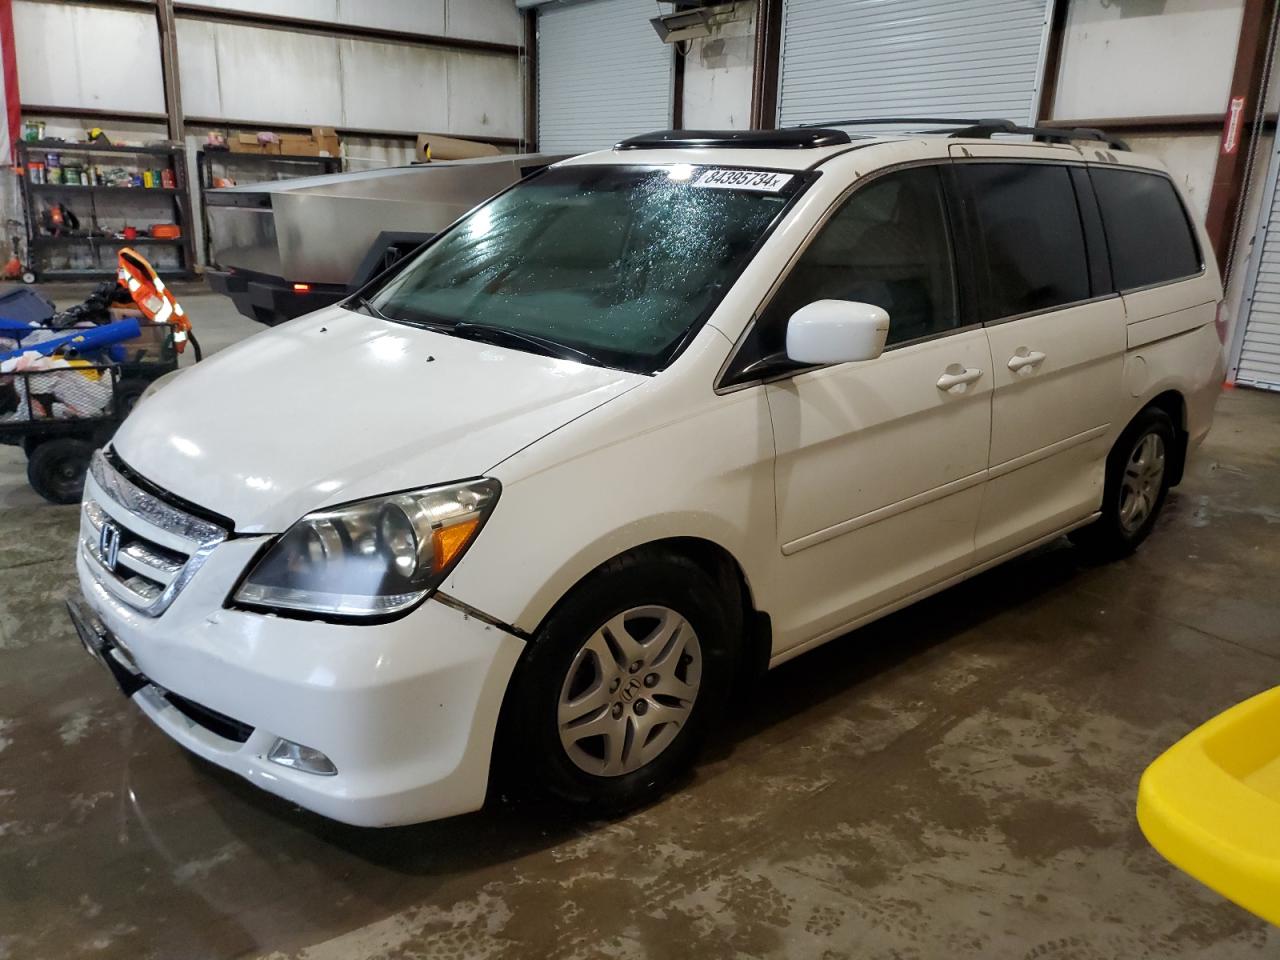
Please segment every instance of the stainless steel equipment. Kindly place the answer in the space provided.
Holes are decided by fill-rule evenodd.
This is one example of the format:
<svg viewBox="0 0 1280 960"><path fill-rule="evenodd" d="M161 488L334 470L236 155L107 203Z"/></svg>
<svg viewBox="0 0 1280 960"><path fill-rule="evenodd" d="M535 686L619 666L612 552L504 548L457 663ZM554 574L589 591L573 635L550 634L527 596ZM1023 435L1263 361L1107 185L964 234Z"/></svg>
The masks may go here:
<svg viewBox="0 0 1280 960"><path fill-rule="evenodd" d="M212 288L231 297L242 314L266 324L278 323L337 301L422 243L477 204L564 155L522 154L438 162L208 190L206 200L213 262L206 273Z"/></svg>

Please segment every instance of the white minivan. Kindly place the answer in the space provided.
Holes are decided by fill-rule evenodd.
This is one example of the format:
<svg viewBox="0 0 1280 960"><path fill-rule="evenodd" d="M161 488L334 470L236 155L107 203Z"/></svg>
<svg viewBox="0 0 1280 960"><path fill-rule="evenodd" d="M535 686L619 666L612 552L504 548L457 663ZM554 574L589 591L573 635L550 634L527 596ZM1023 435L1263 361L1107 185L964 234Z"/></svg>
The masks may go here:
<svg viewBox="0 0 1280 960"><path fill-rule="evenodd" d="M743 679L1065 533L1100 556L1121 556L1147 537L1189 454L1208 432L1224 368L1215 320L1222 289L1206 238L1161 166L1089 131L1031 131L985 121L959 132L858 137L836 129L655 133L550 166L475 209L353 299L257 335L158 385L93 461L84 496L77 559L82 598L69 605L81 639L146 714L184 747L302 806L353 825L395 825L476 810L496 775L593 813L612 813L653 798L685 767Z"/></svg>

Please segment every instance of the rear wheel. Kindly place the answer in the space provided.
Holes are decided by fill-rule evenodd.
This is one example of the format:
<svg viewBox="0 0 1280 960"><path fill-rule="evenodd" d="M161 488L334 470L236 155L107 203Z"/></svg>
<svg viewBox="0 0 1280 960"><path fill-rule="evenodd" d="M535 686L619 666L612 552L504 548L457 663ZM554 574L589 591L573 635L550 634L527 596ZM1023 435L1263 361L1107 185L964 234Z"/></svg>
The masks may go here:
<svg viewBox="0 0 1280 960"><path fill-rule="evenodd" d="M592 574L553 613L531 643L512 685L507 727L508 759L523 771L523 781L584 812L601 816L618 813L655 799L691 765L714 717L722 709L734 672L733 644L740 631L741 615L735 598L725 598L723 582L683 556L656 552L624 555Z"/></svg>
<svg viewBox="0 0 1280 960"><path fill-rule="evenodd" d="M1115 559L1131 553L1150 534L1166 499L1171 477L1172 459L1177 449L1174 426L1167 413L1154 406L1143 410L1118 439L1108 458L1103 502L1100 519L1072 534L1073 541L1101 560Z"/></svg>
<svg viewBox="0 0 1280 960"><path fill-rule="evenodd" d="M28 478L30 484L44 499L57 504L71 504L79 502L82 497L85 479L94 449L93 444L83 439L62 437L45 441L34 448L29 455Z"/></svg>

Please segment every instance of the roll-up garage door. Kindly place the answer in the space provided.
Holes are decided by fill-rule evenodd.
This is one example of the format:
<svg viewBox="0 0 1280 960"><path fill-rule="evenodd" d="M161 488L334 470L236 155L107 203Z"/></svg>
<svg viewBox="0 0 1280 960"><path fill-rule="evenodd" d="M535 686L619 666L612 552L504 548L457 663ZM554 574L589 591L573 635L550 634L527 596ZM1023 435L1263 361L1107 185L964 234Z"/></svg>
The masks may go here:
<svg viewBox="0 0 1280 960"><path fill-rule="evenodd" d="M1240 384L1280 391L1280 183L1280 140L1272 157L1267 189L1263 197L1259 221L1244 292L1243 319L1233 339L1232 360L1235 381Z"/></svg>
<svg viewBox="0 0 1280 960"><path fill-rule="evenodd" d="M582 0L568 4L546 4L538 7L538 147L545 152L585 151L607 147L628 136L671 127L673 48L661 41L649 21L658 11L657 5L636 0Z"/></svg>
<svg viewBox="0 0 1280 960"><path fill-rule="evenodd" d="M785 0L779 99L780 126L849 118L910 117L1007 118L1021 123L1034 122L1038 104L1043 51L1053 0Z"/></svg>

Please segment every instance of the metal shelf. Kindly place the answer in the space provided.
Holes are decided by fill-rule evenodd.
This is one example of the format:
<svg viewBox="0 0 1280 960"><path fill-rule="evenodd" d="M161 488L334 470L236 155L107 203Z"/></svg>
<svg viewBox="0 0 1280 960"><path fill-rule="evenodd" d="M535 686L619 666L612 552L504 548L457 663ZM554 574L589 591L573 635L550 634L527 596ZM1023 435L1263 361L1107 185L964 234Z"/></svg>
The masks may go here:
<svg viewBox="0 0 1280 960"><path fill-rule="evenodd" d="M180 245L184 243L185 237L171 238L157 238L140 236L132 240L117 238L90 236L48 236L38 235L31 238L31 244L39 246L54 246L73 245L77 243L94 243L125 246L144 245Z"/></svg>
<svg viewBox="0 0 1280 960"><path fill-rule="evenodd" d="M179 145L167 146L123 146L54 141L21 141L16 145L23 151L32 151L66 153L70 152L91 154L96 153L106 154L152 156L169 156L182 152L183 148Z"/></svg>
<svg viewBox="0 0 1280 960"><path fill-rule="evenodd" d="M179 264L161 271L167 279L195 277L195 256L192 233L193 224L185 148L180 144L157 146L126 146L41 141L17 143L19 160L24 164L53 152L77 157L120 156L122 166L147 167L162 166L172 171L174 187L30 183L29 177L20 178L27 228L30 268L42 280L100 277L106 279L115 276L114 251L125 246L152 246L176 251ZM81 223L89 230L104 231L118 229L122 213L126 223L171 221L179 225L183 236L172 239L141 236L129 241L106 236L70 235L56 236L40 235L40 204L57 204L60 198L69 202L74 198ZM164 158L161 163L150 162L148 158ZM158 213L161 206L169 208L167 213Z"/></svg>
<svg viewBox="0 0 1280 960"><path fill-rule="evenodd" d="M43 282L54 282L64 280L79 280L99 278L108 279L114 276L113 272L89 268L87 269L62 269L41 271L39 279ZM191 275L184 270L173 270L162 268L157 268L157 273L162 279L171 280L184 280L191 279Z"/></svg>
<svg viewBox="0 0 1280 960"><path fill-rule="evenodd" d="M39 184L30 184L30 189L35 193L52 192L75 192L117 194L145 195L149 194L160 195L173 195L179 192L178 188L158 187L135 187L104 185L58 184L41 183Z"/></svg>

